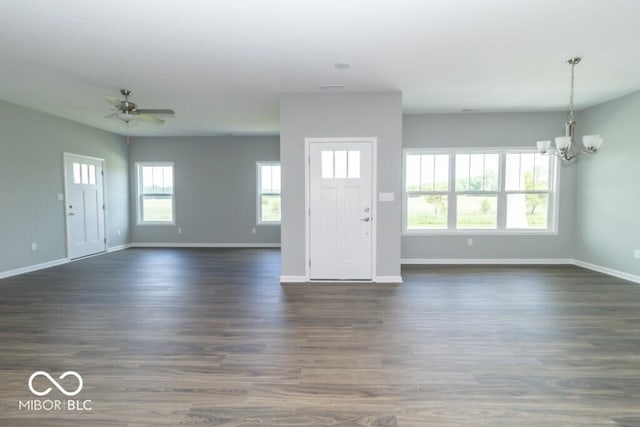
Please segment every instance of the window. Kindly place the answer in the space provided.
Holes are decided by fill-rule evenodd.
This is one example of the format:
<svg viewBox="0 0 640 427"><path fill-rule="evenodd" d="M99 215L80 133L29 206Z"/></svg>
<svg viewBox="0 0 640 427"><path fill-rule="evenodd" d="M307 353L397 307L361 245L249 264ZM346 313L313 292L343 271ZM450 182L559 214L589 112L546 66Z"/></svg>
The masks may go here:
<svg viewBox="0 0 640 427"><path fill-rule="evenodd" d="M172 162L164 162L162 163L136 163L137 168L138 188L138 224L166 224L171 225L175 224L174 181L174 167Z"/></svg>
<svg viewBox="0 0 640 427"><path fill-rule="evenodd" d="M321 163L322 179L356 179L360 178L360 151L356 150L323 150L321 153Z"/></svg>
<svg viewBox="0 0 640 427"><path fill-rule="evenodd" d="M456 229L497 229L497 207L499 184L499 154L483 154L456 154L455 159L456 222Z"/></svg>
<svg viewBox="0 0 640 427"><path fill-rule="evenodd" d="M555 230L555 180L557 165L554 157L541 155L531 150L485 150L405 150L404 216L404 230L411 233L459 231L490 232L535 232Z"/></svg>
<svg viewBox="0 0 640 427"><path fill-rule="evenodd" d="M550 184L549 180L550 174L550 157L532 153L506 153L505 189L507 196L507 204L506 227L510 229L547 229L549 221L549 207Z"/></svg>
<svg viewBox="0 0 640 427"><path fill-rule="evenodd" d="M280 164L272 162L257 162L257 224L279 224L281 219L281 183Z"/></svg>
<svg viewBox="0 0 640 427"><path fill-rule="evenodd" d="M96 185L96 170L95 165L89 164L73 162L73 183L75 184Z"/></svg>
<svg viewBox="0 0 640 427"><path fill-rule="evenodd" d="M407 217L407 227L411 229L447 229L449 177L449 154L407 154L406 163Z"/></svg>

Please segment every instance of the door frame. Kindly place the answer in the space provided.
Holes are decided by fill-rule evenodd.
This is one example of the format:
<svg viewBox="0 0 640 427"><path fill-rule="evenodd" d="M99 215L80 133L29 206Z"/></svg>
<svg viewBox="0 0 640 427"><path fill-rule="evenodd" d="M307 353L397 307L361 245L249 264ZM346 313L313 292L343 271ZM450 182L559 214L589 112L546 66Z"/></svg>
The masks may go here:
<svg viewBox="0 0 640 427"><path fill-rule="evenodd" d="M83 158L89 160L98 161L102 163L102 192L104 208L103 213L104 222L103 220L104 251L94 255L96 255L108 252L107 225L107 205L105 200L106 194L106 160L102 158L67 152L63 152L63 169L64 191L63 213L65 220L66 259L70 260L70 246L71 242L70 237L69 217L67 214L67 204L69 197L67 184L67 180L69 179L67 171L67 159L71 156L79 158Z"/></svg>
<svg viewBox="0 0 640 427"><path fill-rule="evenodd" d="M310 151L311 144L316 143L370 143L372 151L371 166L371 216L373 223L371 229L371 237L372 241L371 254L371 280L340 280L340 282L355 282L359 283L376 282L377 248L377 223L378 219L377 214L377 137L307 137L305 140L305 230L305 276L307 282L327 282L328 280L311 279L310 272L310 192L311 188Z"/></svg>

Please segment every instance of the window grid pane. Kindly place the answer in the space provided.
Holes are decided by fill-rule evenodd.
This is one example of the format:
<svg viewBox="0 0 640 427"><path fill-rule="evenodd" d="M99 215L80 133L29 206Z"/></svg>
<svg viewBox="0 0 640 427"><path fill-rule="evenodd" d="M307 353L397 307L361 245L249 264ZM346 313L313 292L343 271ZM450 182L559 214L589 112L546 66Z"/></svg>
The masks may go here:
<svg viewBox="0 0 640 427"><path fill-rule="evenodd" d="M413 194L408 196L407 205L407 228L412 230L429 229L447 229L448 207L448 196L444 194L419 195Z"/></svg>
<svg viewBox="0 0 640 427"><path fill-rule="evenodd" d="M261 178L260 179L261 186L260 187L261 193L271 193L272 172L271 168L265 164L260 167Z"/></svg>
<svg viewBox="0 0 640 427"><path fill-rule="evenodd" d="M321 151L321 161L322 179L334 179L334 158L333 151Z"/></svg>
<svg viewBox="0 0 640 427"><path fill-rule="evenodd" d="M356 179L360 178L360 151L354 150L349 150L348 153L348 178L352 179Z"/></svg>
<svg viewBox="0 0 640 427"><path fill-rule="evenodd" d="M82 163L81 166L81 183L83 184L87 184L89 183L88 174L88 165L84 163Z"/></svg>
<svg viewBox="0 0 640 427"><path fill-rule="evenodd" d="M460 229L497 229L497 195L476 195L466 194L457 196L457 210L456 227Z"/></svg>
<svg viewBox="0 0 640 427"><path fill-rule="evenodd" d="M507 220L506 227L509 229L546 229L548 226L548 194L543 194L539 193L533 194L519 193L521 194L507 194Z"/></svg>
<svg viewBox="0 0 640 427"><path fill-rule="evenodd" d="M95 185L96 183L96 170L95 165L89 165L89 184L91 185Z"/></svg>
<svg viewBox="0 0 640 427"><path fill-rule="evenodd" d="M73 180L74 184L79 184L81 183L81 179L80 164L74 162L73 165Z"/></svg>
<svg viewBox="0 0 640 427"><path fill-rule="evenodd" d="M420 189L423 191L434 191L434 155L421 155L421 173Z"/></svg>
<svg viewBox="0 0 640 427"><path fill-rule="evenodd" d="M340 179L347 178L347 151L341 150L335 150L334 153L334 166L335 178Z"/></svg>
<svg viewBox="0 0 640 427"><path fill-rule="evenodd" d="M407 155L406 160L406 191L420 191L420 155Z"/></svg>

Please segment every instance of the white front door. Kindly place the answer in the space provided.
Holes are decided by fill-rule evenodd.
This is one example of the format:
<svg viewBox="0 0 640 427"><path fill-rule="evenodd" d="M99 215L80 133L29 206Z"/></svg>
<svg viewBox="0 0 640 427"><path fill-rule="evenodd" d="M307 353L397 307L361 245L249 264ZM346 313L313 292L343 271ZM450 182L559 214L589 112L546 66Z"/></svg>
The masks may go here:
<svg viewBox="0 0 640 427"><path fill-rule="evenodd" d="M66 197L65 202L65 214L66 214L68 257L74 259L106 251L104 217L103 160L65 153L64 157Z"/></svg>
<svg viewBox="0 0 640 427"><path fill-rule="evenodd" d="M373 220L372 191L372 142L350 142L309 142L310 159L309 180L309 279L338 280L372 280L372 224Z"/></svg>

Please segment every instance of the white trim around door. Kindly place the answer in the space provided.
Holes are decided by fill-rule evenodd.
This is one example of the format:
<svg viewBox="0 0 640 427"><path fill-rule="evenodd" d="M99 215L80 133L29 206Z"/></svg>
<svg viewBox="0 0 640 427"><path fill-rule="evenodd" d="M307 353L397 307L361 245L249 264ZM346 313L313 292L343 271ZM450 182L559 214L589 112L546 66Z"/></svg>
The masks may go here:
<svg viewBox="0 0 640 427"><path fill-rule="evenodd" d="M106 233L106 209L104 197L105 191L105 159L64 152L63 157L64 185L64 211L65 219L67 258L75 259L106 252L107 248Z"/></svg>
<svg viewBox="0 0 640 427"><path fill-rule="evenodd" d="M314 262L311 257L312 250L311 241L311 214L312 204L311 200L312 170L312 144L322 144L333 149L342 148L342 143L345 150L348 150L350 142L354 146L365 144L370 144L370 169L371 173L369 195L370 193L370 201L367 205L368 211L366 215L370 218L370 237L371 243L369 271L361 277L355 277L351 275L336 275L335 280L345 280L369 282L376 281L377 239L377 144L377 137L333 137L331 138L305 138L305 281L310 282L326 282L326 279L314 278L310 264Z"/></svg>

